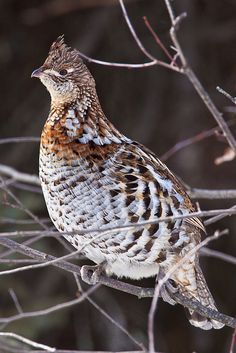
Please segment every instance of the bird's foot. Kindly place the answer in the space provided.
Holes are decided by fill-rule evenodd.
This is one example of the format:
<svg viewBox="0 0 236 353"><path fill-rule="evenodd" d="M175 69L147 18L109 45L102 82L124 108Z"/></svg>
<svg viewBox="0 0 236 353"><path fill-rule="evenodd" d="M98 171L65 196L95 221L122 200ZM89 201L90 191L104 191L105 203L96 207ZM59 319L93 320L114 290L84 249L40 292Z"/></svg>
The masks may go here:
<svg viewBox="0 0 236 353"><path fill-rule="evenodd" d="M173 298L173 294L177 292L178 290L178 289L175 284L175 283L172 279L168 279L161 287L160 291L160 295L164 301L170 304L171 305L175 305L176 303L176 302ZM165 273L163 269L161 267L158 275L156 279L157 281L157 282L162 279L165 275Z"/></svg>
<svg viewBox="0 0 236 353"><path fill-rule="evenodd" d="M173 284L172 286L171 280L169 280L165 283L164 283L162 287L161 286L160 294L162 298L165 302L167 302L172 305L175 305L176 303L176 302L173 298L173 294L177 292L178 290Z"/></svg>
<svg viewBox="0 0 236 353"><path fill-rule="evenodd" d="M93 266L87 265L82 266L81 271L80 270L82 280L88 284L93 285L94 285L98 282L102 272L103 272L104 268L103 264Z"/></svg>

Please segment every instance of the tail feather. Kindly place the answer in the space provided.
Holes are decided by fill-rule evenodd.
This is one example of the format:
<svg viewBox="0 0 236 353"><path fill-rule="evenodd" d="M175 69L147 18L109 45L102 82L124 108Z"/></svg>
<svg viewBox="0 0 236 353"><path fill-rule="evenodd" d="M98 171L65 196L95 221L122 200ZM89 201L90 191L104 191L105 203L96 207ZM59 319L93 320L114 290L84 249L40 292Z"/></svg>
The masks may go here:
<svg viewBox="0 0 236 353"><path fill-rule="evenodd" d="M214 310L217 310L214 300L207 285L206 281L202 272L199 265L197 263L195 266L196 289L195 293L188 293L185 291L187 290L182 287L180 287L180 291L185 295L189 297L194 297L203 305ZM188 316L190 323L196 327L198 327L205 330L209 330L213 328L218 329L222 328L225 325L215 320L207 318L203 316L192 310L187 310L189 311Z"/></svg>

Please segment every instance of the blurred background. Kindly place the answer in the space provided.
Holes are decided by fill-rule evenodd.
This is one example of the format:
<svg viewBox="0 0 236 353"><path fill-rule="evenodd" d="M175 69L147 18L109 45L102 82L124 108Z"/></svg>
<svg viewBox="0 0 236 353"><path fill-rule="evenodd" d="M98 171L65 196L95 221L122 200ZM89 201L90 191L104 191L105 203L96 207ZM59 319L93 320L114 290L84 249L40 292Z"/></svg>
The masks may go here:
<svg viewBox="0 0 236 353"><path fill-rule="evenodd" d="M148 61L137 47L128 29L117 0L0 0L0 61L1 93L0 116L1 121L0 138L32 136L39 137L50 107L49 94L39 81L30 79L31 72L42 64L46 57L51 43L64 32L66 42L91 57L108 61L139 63ZM223 154L227 146L224 140L215 134L181 150L167 159L165 153L177 143L200 133L216 127L216 123L186 78L179 74L157 66L138 70L101 66L92 63L88 65L96 80L98 93L105 113L120 130L130 137L148 146L188 185L206 189L235 188L236 175L235 160L215 166L214 160ZM235 24L236 4L235 0L212 1L208 0L176 0L173 5L177 14L186 11L189 16L183 22L179 31L179 38L190 64L218 107L224 114L225 119L232 123L232 131L236 137L235 109L230 102L216 91L217 84L235 96L236 58L236 28ZM112 324L87 301L75 307L45 316L17 321L7 326L6 330L18 333L35 340L61 349L98 350L131 350L137 348L128 337ZM36 310L75 298L77 290L73 276L63 271L50 267L6 276L0 278L0 317L14 315L16 310L8 289L13 288L24 311ZM184 309L179 306L173 307L160 301L158 305L155 334L158 351L169 353L184 353L191 352L212 353L229 352L232 330L228 328L217 331L204 332L190 326L185 316ZM139 299L102 286L92 297L100 306L134 335L138 341L147 344L147 317L151 301L147 299ZM155 43L143 21L143 16L147 16L151 24L167 47L171 44L168 32L170 23L163 0L126 0L127 10L141 41L153 55L162 60L166 60L162 51ZM235 315L236 300L235 267L221 260L202 256L201 263L209 285L220 310L230 315ZM0 163L13 167L22 172L37 174L39 146L38 142L0 144ZM29 216L23 211L7 203L13 201L2 191L0 207L0 223L1 231L40 229L39 225L27 224ZM8 186L26 207L44 221L48 216L44 201L39 189L23 190L19 183ZM229 228L230 234L208 245L210 247L235 256L236 217L230 217L207 228L209 235L217 229ZM64 254L65 250L55 239L46 238L34 245L38 249L57 256ZM234 200L200 200L201 209L223 208L234 204ZM13 265L0 264L1 269L13 268ZM153 280L138 283L151 286Z"/></svg>

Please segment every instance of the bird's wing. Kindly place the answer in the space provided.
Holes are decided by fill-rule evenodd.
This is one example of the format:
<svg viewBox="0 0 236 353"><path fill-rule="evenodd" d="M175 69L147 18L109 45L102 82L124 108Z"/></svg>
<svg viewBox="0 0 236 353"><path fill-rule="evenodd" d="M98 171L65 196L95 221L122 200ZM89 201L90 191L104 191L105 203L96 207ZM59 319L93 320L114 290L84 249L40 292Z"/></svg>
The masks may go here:
<svg viewBox="0 0 236 353"><path fill-rule="evenodd" d="M142 221L169 216L175 216L195 212L195 208L185 190L183 185L155 155L139 143L133 142L134 143L124 145L116 155L112 170L110 177L116 180L116 188L120 190L125 197L125 205L129 208L130 214L133 212L133 216L137 213L139 217L138 221ZM191 217L184 220L184 223L196 227L205 233L205 229L200 219L196 217Z"/></svg>
<svg viewBox="0 0 236 353"><path fill-rule="evenodd" d="M147 155L153 164L157 169L159 173L170 180L171 180L174 194L176 192L180 194L183 198L183 206L191 212L196 212L196 209L187 193L185 188L184 186L178 178L168 169L166 165L161 162L154 153L144 146L139 144L138 144L140 149ZM184 222L188 224L198 228L205 233L206 233L205 227L204 226L201 220L197 217L192 217L190 218L186 218Z"/></svg>

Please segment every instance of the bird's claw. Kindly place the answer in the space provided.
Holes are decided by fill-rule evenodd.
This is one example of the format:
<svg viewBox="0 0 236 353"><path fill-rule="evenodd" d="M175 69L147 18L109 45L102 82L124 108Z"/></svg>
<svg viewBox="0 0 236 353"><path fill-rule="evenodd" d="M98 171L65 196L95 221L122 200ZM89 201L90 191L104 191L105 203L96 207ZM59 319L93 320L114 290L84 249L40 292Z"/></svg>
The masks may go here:
<svg viewBox="0 0 236 353"><path fill-rule="evenodd" d="M164 301L170 304L171 305L175 305L176 303L176 302L173 298L173 293L175 293L179 290L178 289L174 284L175 284L173 280L172 279L168 279L170 280L165 281L161 287L160 291L160 295ZM158 275L156 279L157 281L161 280L164 278L165 274L164 270L161 267Z"/></svg>
<svg viewBox="0 0 236 353"><path fill-rule="evenodd" d="M175 305L176 303L177 302L173 299L173 295L172 294L177 292L179 290L174 286L172 285L170 280L169 280L161 287L160 294L161 296L164 301L170 303L168 304Z"/></svg>
<svg viewBox="0 0 236 353"><path fill-rule="evenodd" d="M83 281L90 285L94 285L98 282L100 277L103 270L103 266L101 265L90 266L88 265L83 265L80 272L81 273L81 277Z"/></svg>

